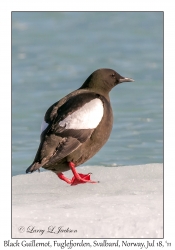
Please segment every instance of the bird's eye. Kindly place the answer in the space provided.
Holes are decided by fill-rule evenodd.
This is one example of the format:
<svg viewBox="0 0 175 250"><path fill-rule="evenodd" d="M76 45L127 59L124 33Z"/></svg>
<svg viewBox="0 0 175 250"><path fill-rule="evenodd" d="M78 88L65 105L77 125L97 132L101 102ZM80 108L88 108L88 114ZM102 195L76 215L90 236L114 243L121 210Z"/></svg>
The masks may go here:
<svg viewBox="0 0 175 250"><path fill-rule="evenodd" d="M115 77L115 73L111 73L113 74L110 76Z"/></svg>

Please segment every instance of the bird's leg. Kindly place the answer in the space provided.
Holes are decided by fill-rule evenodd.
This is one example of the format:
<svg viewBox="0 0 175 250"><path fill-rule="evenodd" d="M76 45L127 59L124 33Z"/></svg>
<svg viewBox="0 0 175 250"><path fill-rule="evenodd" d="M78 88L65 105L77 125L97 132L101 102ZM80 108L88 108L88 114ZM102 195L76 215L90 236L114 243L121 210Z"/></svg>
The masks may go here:
<svg viewBox="0 0 175 250"><path fill-rule="evenodd" d="M75 168L75 164L73 162L69 162L69 166L71 169L74 176L73 176L71 181L71 185L75 185L88 182L89 183L98 183L94 181L92 181L90 179L90 173L86 174L87 175L79 173L78 173Z"/></svg>
<svg viewBox="0 0 175 250"><path fill-rule="evenodd" d="M82 178L80 177L84 178L84 180L83 182L79 179L75 178L75 176L72 177L72 179L67 178L63 173L58 173L57 176L62 180L68 183L68 184L75 185L79 184L80 183L84 183L88 181L84 181L86 180L90 180L90 173L86 175L79 173L80 174L76 173L81 177L76 176L79 178Z"/></svg>
<svg viewBox="0 0 175 250"><path fill-rule="evenodd" d="M84 174L78 173L75 168L75 164L73 162L69 162L69 166L74 176L70 179L65 176L63 175L65 174L59 173L56 175L62 180L68 183L68 184L75 185L84 183L88 182L89 183L98 183L95 181L90 180L90 174L92 173Z"/></svg>
<svg viewBox="0 0 175 250"><path fill-rule="evenodd" d="M73 183L72 182L72 180L66 177L61 173L58 173L57 176L62 180L68 183L69 184Z"/></svg>

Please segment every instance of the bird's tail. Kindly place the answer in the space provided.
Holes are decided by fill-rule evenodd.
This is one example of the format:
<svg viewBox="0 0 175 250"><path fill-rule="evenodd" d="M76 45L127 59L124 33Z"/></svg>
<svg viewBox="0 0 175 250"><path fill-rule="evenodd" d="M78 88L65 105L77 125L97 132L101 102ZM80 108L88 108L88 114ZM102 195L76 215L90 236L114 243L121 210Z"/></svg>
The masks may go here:
<svg viewBox="0 0 175 250"><path fill-rule="evenodd" d="M37 162L36 163L32 163L26 170L26 173L32 172L37 170L38 168L38 171L40 167L43 167L41 166L45 164L41 164Z"/></svg>

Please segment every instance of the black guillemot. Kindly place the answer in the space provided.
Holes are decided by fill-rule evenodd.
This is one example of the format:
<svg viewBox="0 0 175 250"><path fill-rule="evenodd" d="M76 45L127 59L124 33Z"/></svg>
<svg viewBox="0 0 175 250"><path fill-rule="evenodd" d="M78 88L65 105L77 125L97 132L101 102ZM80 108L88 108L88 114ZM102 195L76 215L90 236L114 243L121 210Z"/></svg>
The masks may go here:
<svg viewBox="0 0 175 250"><path fill-rule="evenodd" d="M57 174L59 178L72 185L76 185L82 183L95 183L97 182L90 179L90 174L82 174L77 172L75 168L83 163L95 155L107 141L111 133L113 122L113 115L109 95L110 90L117 85L123 82L133 82L134 80L130 78L123 77L115 71L111 69L98 69L91 74L79 89L72 92L52 105L46 112L41 128L40 144L33 162L27 169L26 173L35 171L41 167L45 169L50 170ZM73 175L72 179L67 178L62 172L70 170L71 168Z"/></svg>

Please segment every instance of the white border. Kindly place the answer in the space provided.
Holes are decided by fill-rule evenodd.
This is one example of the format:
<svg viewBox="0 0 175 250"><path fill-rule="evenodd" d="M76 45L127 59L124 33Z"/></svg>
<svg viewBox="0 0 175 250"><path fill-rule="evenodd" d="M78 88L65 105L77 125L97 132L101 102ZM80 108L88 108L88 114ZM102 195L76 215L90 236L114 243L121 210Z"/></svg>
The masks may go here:
<svg viewBox="0 0 175 250"><path fill-rule="evenodd" d="M164 11L165 27L164 39L165 43L164 56L165 54L164 61L165 64L164 71L165 80L164 85L164 105L164 126L165 130L164 139L164 148L165 178L165 231L164 238L175 246L175 240L174 236L175 228L175 197L174 193L175 187L175 147L174 143L175 135L175 99L174 58L175 37L174 32L175 17L174 12L174 1L148 1L110 1L98 1L94 0L84 1L51 1L11 1L1 1L0 18L0 23L1 37L0 41L1 47L0 66L1 64L0 83L0 106L1 110L0 114L1 120L0 124L1 140L0 147L1 161L1 172L0 177L1 189L1 225L0 229L1 241L11 239L11 165L11 157L10 153L11 147L11 83L11 11L77 11L77 10L82 11L136 11Z"/></svg>

